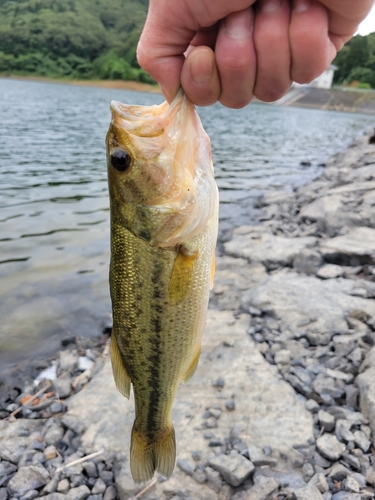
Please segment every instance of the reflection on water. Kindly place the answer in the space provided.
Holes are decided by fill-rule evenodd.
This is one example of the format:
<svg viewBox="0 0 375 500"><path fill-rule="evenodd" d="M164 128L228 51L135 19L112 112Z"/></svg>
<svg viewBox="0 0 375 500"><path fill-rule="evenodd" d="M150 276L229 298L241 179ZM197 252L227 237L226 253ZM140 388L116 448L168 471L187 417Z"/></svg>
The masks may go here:
<svg viewBox="0 0 375 500"><path fill-rule="evenodd" d="M160 95L0 79L0 235L0 363L4 366L5 359L10 361L35 349L51 350L62 336L70 331L84 335L99 333L102 327L110 323L107 277L108 265L109 220L104 139L109 121L109 101L114 98L127 103L150 104L161 102ZM346 145L353 136L374 121L368 116L259 105L250 106L242 110L232 111L218 105L200 110L204 125L212 140L216 176L221 193L221 230L251 221L253 198L268 189L290 188L307 182L318 175L322 168L320 164L330 155ZM307 168L300 165L302 160L312 164Z"/></svg>

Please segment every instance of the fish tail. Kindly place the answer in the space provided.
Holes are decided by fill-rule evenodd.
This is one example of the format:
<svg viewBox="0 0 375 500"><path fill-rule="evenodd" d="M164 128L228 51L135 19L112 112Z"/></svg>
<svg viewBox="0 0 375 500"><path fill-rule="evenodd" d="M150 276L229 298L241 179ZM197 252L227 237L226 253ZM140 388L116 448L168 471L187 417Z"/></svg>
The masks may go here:
<svg viewBox="0 0 375 500"><path fill-rule="evenodd" d="M172 473L174 468L176 457L175 431L172 423L155 437L152 441L147 437L139 433L133 426L131 440L131 454L130 467L133 478L136 483L143 483L153 478L155 470L165 477L169 477Z"/></svg>

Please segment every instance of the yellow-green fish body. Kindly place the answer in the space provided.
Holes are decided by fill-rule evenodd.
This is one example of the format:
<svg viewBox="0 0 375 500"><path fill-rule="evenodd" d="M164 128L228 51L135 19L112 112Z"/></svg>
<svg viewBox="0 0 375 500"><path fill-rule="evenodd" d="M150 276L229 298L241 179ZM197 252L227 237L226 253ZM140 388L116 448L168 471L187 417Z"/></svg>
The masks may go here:
<svg viewBox="0 0 375 500"><path fill-rule="evenodd" d="M172 473L175 461L175 441L171 410L176 391L180 381L186 381L194 372L199 359L201 336L204 328L210 288L213 278L218 218L218 196L212 168L210 145L193 105L180 91L173 103L147 107L122 105L116 102L111 103L113 119L107 137L108 167L111 213L111 249L110 282L113 316L111 354L114 376L118 389L128 398L133 383L135 402L135 420L132 432L131 455L131 472L136 483L151 479L155 470L168 477Z"/></svg>

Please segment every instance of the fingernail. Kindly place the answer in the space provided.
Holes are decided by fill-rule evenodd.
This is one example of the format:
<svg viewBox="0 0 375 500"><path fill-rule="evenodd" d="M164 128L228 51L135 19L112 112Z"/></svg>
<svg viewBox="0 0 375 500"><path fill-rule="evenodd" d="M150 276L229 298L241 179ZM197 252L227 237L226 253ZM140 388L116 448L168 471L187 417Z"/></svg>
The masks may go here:
<svg viewBox="0 0 375 500"><path fill-rule="evenodd" d="M249 7L249 9L235 13L231 14L223 21L224 25L224 30L232 37L238 39L248 39L252 32L253 24L253 18L252 11Z"/></svg>
<svg viewBox="0 0 375 500"><path fill-rule="evenodd" d="M190 68L191 76L195 83L201 85L209 82L213 75L214 69L213 62L212 58L207 57L203 54L194 52L189 56L190 60Z"/></svg>
<svg viewBox="0 0 375 500"><path fill-rule="evenodd" d="M311 5L311 0L295 0L294 3L293 10L298 13L307 11L310 7Z"/></svg>
<svg viewBox="0 0 375 500"><path fill-rule="evenodd" d="M280 9L282 2L282 0L263 0L265 1L261 2L260 9L259 9L261 13L272 13Z"/></svg>

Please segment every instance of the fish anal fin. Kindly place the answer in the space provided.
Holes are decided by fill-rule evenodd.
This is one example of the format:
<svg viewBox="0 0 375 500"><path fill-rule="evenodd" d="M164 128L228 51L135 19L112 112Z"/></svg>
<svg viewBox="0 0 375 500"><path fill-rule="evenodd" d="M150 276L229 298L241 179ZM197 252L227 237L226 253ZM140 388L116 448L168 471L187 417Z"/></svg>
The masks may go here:
<svg viewBox="0 0 375 500"><path fill-rule="evenodd" d="M198 257L198 251L191 252L183 246L180 246L173 265L169 286L168 295L168 301L170 305L177 305L181 303L186 296L191 286L192 282L195 265Z"/></svg>
<svg viewBox="0 0 375 500"><path fill-rule="evenodd" d="M152 479L155 471L159 472L163 476L167 478L172 474L174 468L176 457L175 431L172 423L166 428L160 432L151 440L137 432L134 425L132 431L131 440L130 467L133 479L137 483L142 483Z"/></svg>
<svg viewBox="0 0 375 500"><path fill-rule="evenodd" d="M116 387L125 397L129 399L130 395L131 383L131 379L126 369L120 352L115 334L113 331L111 338L110 352L111 358L112 369Z"/></svg>
<svg viewBox="0 0 375 500"><path fill-rule="evenodd" d="M198 365L199 360L200 356L201 348L200 345L196 352L189 367L182 377L182 382L185 383L193 376L195 372Z"/></svg>
<svg viewBox="0 0 375 500"><path fill-rule="evenodd" d="M215 270L216 264L216 255L214 250L212 261L211 267L210 280L210 289L214 288L213 287L214 281Z"/></svg>

